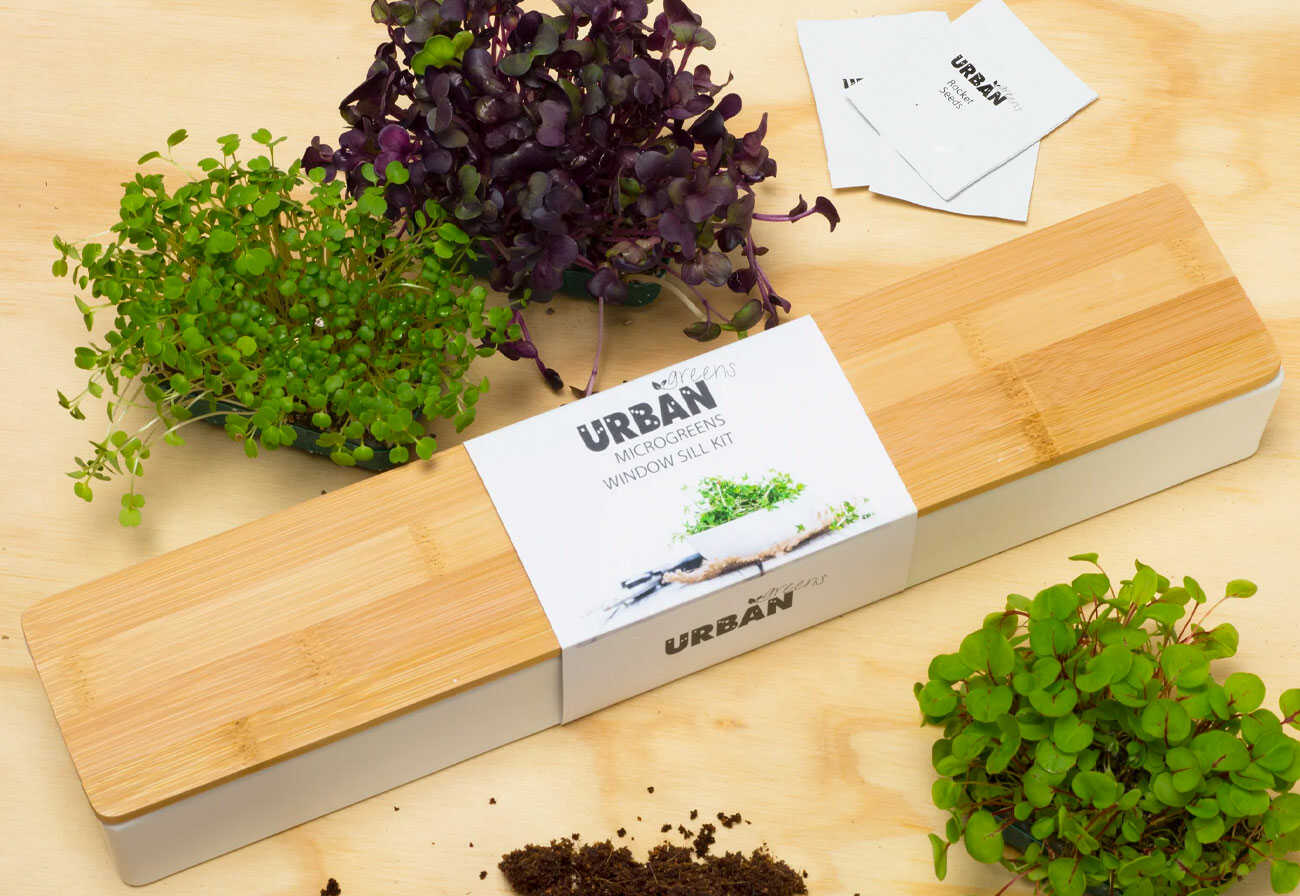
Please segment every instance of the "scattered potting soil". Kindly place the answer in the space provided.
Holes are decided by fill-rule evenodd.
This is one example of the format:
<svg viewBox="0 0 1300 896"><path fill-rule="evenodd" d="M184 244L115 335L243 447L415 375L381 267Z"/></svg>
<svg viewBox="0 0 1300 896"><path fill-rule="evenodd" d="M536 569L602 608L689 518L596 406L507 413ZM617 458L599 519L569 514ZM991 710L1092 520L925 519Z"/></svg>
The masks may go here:
<svg viewBox="0 0 1300 896"><path fill-rule="evenodd" d="M693 847L696 855L701 858L705 857L708 854L711 847L716 841L716 826L707 823L702 826L698 835L693 842Z"/></svg>
<svg viewBox="0 0 1300 896"><path fill-rule="evenodd" d="M716 826L705 823L690 847L665 842L653 848L644 862L637 859L627 847L616 846L609 840L581 845L576 834L572 838L552 840L548 846L530 844L506 854L498 865L513 891L521 896L740 896L796 896L807 893L804 873L797 872L762 846L748 855L737 851L715 856L709 852L716 839ZM739 823L739 815L724 815L733 824ZM660 832L667 832L672 826L664 825Z"/></svg>
<svg viewBox="0 0 1300 896"><path fill-rule="evenodd" d="M717 842L718 826L704 822L697 833L679 824L676 830L690 845L679 845L665 841L651 849L645 861L638 860L627 846L617 846L609 839L594 843L582 843L579 832L546 845L529 844L504 855L498 865L511 889L520 896L742 896L800 896L807 893L807 871L798 872L771 854L765 844L749 854L731 851L717 856L710 851ZM727 829L749 822L738 813L717 812L717 822ZM330 877L319 896L343 896L337 879ZM673 832L671 822L659 827L662 834ZM616 832L618 838L628 837L628 830L621 826ZM481 869L478 879L486 881L489 871ZM698 819L699 810L690 810L690 819Z"/></svg>

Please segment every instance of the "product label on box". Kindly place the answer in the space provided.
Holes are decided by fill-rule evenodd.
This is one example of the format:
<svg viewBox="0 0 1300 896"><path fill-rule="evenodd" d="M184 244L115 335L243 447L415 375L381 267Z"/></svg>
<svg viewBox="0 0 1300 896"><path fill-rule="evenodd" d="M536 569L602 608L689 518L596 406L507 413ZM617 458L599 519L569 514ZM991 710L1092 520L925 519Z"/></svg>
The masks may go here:
<svg viewBox="0 0 1300 896"><path fill-rule="evenodd" d="M813 318L804 317L465 443L563 649L564 720L575 718L902 589L906 584L915 530L916 508Z"/></svg>
<svg viewBox="0 0 1300 896"><path fill-rule="evenodd" d="M921 45L887 72L852 85L845 94L881 135L944 200L948 200L1016 157L1098 97L1096 93L1071 72L1019 20L1001 0L981 0L931 41Z"/></svg>

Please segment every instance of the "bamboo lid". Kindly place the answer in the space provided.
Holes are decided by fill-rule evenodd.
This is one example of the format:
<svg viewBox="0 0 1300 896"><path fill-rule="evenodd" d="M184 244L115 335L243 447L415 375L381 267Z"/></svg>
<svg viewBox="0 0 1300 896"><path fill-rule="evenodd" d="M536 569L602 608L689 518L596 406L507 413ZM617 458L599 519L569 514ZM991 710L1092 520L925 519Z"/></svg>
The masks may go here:
<svg viewBox="0 0 1300 896"><path fill-rule="evenodd" d="M557 642L465 449L456 447L45 600L30 608L22 620L28 645L90 803L105 822L125 819L558 654ZM1167 186L1106 207L815 315L922 514L1262 385L1275 377L1281 363L1262 322L1182 192Z"/></svg>

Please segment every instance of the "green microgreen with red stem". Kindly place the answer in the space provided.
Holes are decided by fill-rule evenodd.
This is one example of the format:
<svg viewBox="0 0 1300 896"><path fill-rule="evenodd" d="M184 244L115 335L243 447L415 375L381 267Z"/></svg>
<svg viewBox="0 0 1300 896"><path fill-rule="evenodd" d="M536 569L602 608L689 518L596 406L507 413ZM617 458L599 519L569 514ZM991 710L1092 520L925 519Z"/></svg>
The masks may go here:
<svg viewBox="0 0 1300 896"><path fill-rule="evenodd" d="M944 836L930 834L937 876L946 876L948 846L960 841L977 862L998 863L1039 892L1064 896L1111 892L1134 896L1210 896L1221 892L1267 860L1275 892L1290 892L1300 883L1300 866L1287 857L1300 846L1300 795L1289 792L1300 777L1300 743L1283 729L1300 727L1300 688L1281 693L1279 714L1262 706L1266 687L1256 675L1236 671L1219 682L1211 673L1211 663L1235 654L1239 635L1229 622L1207 628L1206 593L1190 576L1177 585L1139 562L1134 575L1115 588L1101 568L1028 597L1014 594L953 652L933 658L927 681L914 687L926 723L944 729L933 750L933 803L950 815ZM1227 584L1223 599L1251 597L1257 588L1246 580ZM1008 829L1014 826L1030 844L1019 855L1006 851ZM1095 553L1072 558L1096 565Z"/></svg>

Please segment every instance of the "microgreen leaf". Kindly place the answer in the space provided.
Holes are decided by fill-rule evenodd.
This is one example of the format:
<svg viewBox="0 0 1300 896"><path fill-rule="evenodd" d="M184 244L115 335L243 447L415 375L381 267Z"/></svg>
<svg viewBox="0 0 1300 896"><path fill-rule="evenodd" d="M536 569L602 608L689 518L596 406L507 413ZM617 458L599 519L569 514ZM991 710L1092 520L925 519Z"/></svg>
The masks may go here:
<svg viewBox="0 0 1300 896"><path fill-rule="evenodd" d="M1063 857L1051 861L1047 867L1047 876L1057 896L1082 896L1086 887L1086 878L1080 867L1079 858Z"/></svg>
<svg viewBox="0 0 1300 896"><path fill-rule="evenodd" d="M1226 692L1229 704L1233 712L1244 714L1252 712L1262 704L1265 694L1265 686L1262 680L1255 674L1239 672L1228 676L1223 685Z"/></svg>
<svg viewBox="0 0 1300 896"><path fill-rule="evenodd" d="M967 820L964 835L964 843L969 855L977 861L984 863L995 863L1002 857L1004 845L999 822L989 811L980 810L976 812Z"/></svg>
<svg viewBox="0 0 1300 896"><path fill-rule="evenodd" d="M1279 894L1293 892L1300 884L1300 864L1291 861L1280 859L1275 859L1270 862L1270 883L1274 892Z"/></svg>
<svg viewBox="0 0 1300 896"><path fill-rule="evenodd" d="M1257 590L1257 586L1252 582L1242 579L1237 579L1229 582L1226 587L1225 591L1226 597L1237 598L1248 598L1254 595Z"/></svg>
<svg viewBox="0 0 1300 896"><path fill-rule="evenodd" d="M928 837L932 847L934 871L937 879L942 880L947 876L947 854L949 843L931 832Z"/></svg>

